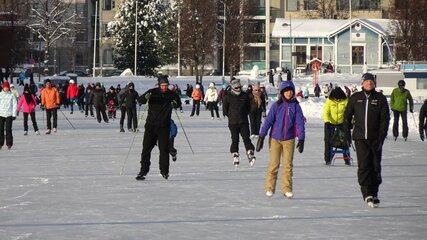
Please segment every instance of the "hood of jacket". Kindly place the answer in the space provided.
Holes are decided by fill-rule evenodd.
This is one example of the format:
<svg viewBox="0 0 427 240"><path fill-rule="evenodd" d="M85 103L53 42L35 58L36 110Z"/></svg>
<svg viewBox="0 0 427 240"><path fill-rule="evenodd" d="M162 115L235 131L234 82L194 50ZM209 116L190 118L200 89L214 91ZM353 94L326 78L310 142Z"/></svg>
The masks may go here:
<svg viewBox="0 0 427 240"><path fill-rule="evenodd" d="M292 95L295 95L295 87L292 81L283 81L281 84L280 89L281 96L283 92L285 89L292 89L294 94Z"/></svg>

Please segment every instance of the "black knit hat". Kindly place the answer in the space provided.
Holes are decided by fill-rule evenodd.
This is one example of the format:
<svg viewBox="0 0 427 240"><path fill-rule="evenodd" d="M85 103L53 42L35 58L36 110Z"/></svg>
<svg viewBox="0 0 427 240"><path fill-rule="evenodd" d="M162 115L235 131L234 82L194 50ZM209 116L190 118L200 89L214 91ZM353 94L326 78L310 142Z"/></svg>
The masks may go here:
<svg viewBox="0 0 427 240"><path fill-rule="evenodd" d="M169 82L167 76L161 75L163 76L159 76L158 79L158 83L159 85L163 83L169 84Z"/></svg>

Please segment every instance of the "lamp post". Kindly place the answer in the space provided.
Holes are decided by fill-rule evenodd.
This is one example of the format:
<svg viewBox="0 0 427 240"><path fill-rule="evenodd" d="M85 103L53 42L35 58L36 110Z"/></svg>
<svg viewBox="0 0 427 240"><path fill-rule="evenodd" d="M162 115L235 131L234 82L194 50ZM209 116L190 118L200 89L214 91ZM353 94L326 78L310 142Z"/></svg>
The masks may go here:
<svg viewBox="0 0 427 240"><path fill-rule="evenodd" d="M137 74L137 42L138 36L137 32L138 14L138 1L135 1L136 8L135 13L135 33L134 45L135 43L134 50L134 76L138 75Z"/></svg>
<svg viewBox="0 0 427 240"><path fill-rule="evenodd" d="M178 2L178 12L177 31L178 31L177 33L178 37L177 42L177 50L178 66L178 70L177 74L179 78L181 75L181 59L180 50L181 52L180 45L181 45L180 42L180 9L179 0Z"/></svg>
<svg viewBox="0 0 427 240"><path fill-rule="evenodd" d="M41 75L40 77L41 73L40 71L41 67L41 41L42 37L40 34L38 37L39 41L38 42L38 81L39 83L41 79Z"/></svg>
<svg viewBox="0 0 427 240"><path fill-rule="evenodd" d="M290 22L288 23L283 23L282 26L285 27L289 27L289 31L290 45L290 69L291 67L290 71L293 71L293 56L292 58L293 45L292 32L291 17L290 18Z"/></svg>
<svg viewBox="0 0 427 240"><path fill-rule="evenodd" d="M225 82L225 39L226 35L225 31L226 21L226 3L227 2L223 1L224 8L223 19L223 35L222 52L222 84L226 83Z"/></svg>

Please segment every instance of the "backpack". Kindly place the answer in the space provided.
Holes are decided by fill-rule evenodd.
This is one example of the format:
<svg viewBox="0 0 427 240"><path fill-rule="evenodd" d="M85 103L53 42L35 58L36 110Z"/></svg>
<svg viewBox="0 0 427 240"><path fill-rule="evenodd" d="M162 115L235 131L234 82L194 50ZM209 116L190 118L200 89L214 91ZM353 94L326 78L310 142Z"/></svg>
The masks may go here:
<svg viewBox="0 0 427 240"><path fill-rule="evenodd" d="M342 126L337 126L331 129L331 135L330 140L329 142L332 147L343 149L348 149L348 143L346 142L345 135L344 131Z"/></svg>

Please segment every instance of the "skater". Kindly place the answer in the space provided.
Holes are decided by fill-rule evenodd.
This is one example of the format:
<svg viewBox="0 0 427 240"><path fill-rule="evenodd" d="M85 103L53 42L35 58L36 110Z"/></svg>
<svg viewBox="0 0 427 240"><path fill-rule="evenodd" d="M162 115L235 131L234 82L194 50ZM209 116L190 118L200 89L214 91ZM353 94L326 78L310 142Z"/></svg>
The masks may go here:
<svg viewBox="0 0 427 240"><path fill-rule="evenodd" d="M177 150L174 146L174 140L177 135L178 131L177 126L173 120L171 118L170 125L169 142L169 152L171 156L173 161L175 162L177 159Z"/></svg>
<svg viewBox="0 0 427 240"><path fill-rule="evenodd" d="M410 113L413 113L413 105L414 107L413 99L409 91L410 90L405 89L405 80L398 80L398 88L393 89L392 93L390 97L390 107L393 113L393 135L395 142L399 135L398 126L399 128L399 118L402 117L402 126L403 130L402 135L405 141L407 141L408 135L407 111L407 106L409 101L409 109Z"/></svg>
<svg viewBox="0 0 427 240"><path fill-rule="evenodd" d="M191 97L193 100L193 104L192 111L190 115L190 117L194 116L195 113L198 117L199 116L200 108L200 103L203 98L203 95L199 84L196 84L196 86L194 90L193 89Z"/></svg>
<svg viewBox="0 0 427 240"><path fill-rule="evenodd" d="M390 119L389 108L386 97L375 90L375 84L374 75L367 73L362 76L362 91L354 93L350 98L347 105L344 116L344 131L346 135L347 141L351 142L350 135L354 141L357 155L358 165L358 181L361 188L362 197L370 207L378 207L380 201L378 197L379 186L382 182L381 171L381 167L382 147L387 134ZM350 134L351 125L354 131Z"/></svg>
<svg viewBox="0 0 427 240"><path fill-rule="evenodd" d="M2 90L0 93L0 150L1 150L6 140L6 146L10 150L13 145L12 122L16 119L16 115L17 103L16 98L10 90L10 86L9 82L5 81L2 85ZM5 131L6 133L6 139L5 138Z"/></svg>
<svg viewBox="0 0 427 240"><path fill-rule="evenodd" d="M249 96L250 102L250 110L249 115L251 135L251 139L254 139L258 137L261 126L261 122L262 116L265 116L266 112L266 103L264 94L261 91L260 85L258 83L253 86L252 92Z"/></svg>
<svg viewBox="0 0 427 240"><path fill-rule="evenodd" d="M78 97L77 104L80 112L83 113L84 111L84 102L85 88L83 84L80 84L78 88Z"/></svg>
<svg viewBox="0 0 427 240"><path fill-rule="evenodd" d="M87 119L89 112L91 117L94 117L93 109L93 105L91 101L91 96L93 92L93 88L91 84L88 84L88 86L86 88L84 96L85 110L85 116Z"/></svg>
<svg viewBox="0 0 427 240"><path fill-rule="evenodd" d="M109 119L116 118L116 108L118 103L117 98L117 96L115 90L113 86L112 85L109 89L109 90L106 95L106 99L108 107L108 115Z"/></svg>
<svg viewBox="0 0 427 240"><path fill-rule="evenodd" d="M220 119L217 102L218 102L218 93L216 88L215 87L215 83L211 82L213 83L210 83L205 95L204 100L206 103L207 107L210 111L212 121L214 118L214 110L217 118L218 119Z"/></svg>
<svg viewBox="0 0 427 240"><path fill-rule="evenodd" d="M171 90L172 92L176 93L179 97L181 100L181 94L182 94L181 90L177 84L173 84L175 85L172 85ZM179 108L180 112L183 113L182 103Z"/></svg>
<svg viewBox="0 0 427 240"><path fill-rule="evenodd" d="M342 129L344 118L344 112L348 102L346 95L343 90L339 86L331 91L330 96L326 100L323 111L324 127L324 159L326 165L331 165L331 146L330 142L333 132L338 129ZM346 165L351 165L350 158L345 150L348 150L348 147L344 149L343 154L344 160Z"/></svg>
<svg viewBox="0 0 427 240"><path fill-rule="evenodd" d="M93 105L95 107L96 115L96 116L98 123L101 123L101 120L103 119L105 123L109 122L106 112L106 102L105 93L100 83L98 81L95 86L95 90L92 92L90 101ZM101 119L101 115L102 115L102 119Z"/></svg>
<svg viewBox="0 0 427 240"><path fill-rule="evenodd" d="M295 97L295 88L292 81L284 81L280 88L280 98L272 105L268 114L262 127L257 145L257 151L261 150L263 146L264 140L270 129L269 141L270 157L265 184L266 196L272 197L275 192L277 177L279 170L280 162L282 157L281 192L286 198L293 198L293 186L292 182L293 170L293 161L296 137L298 137L298 142L296 146L300 154L304 151L305 131L305 127L304 116L301 107Z"/></svg>
<svg viewBox="0 0 427 240"><path fill-rule="evenodd" d="M28 135L28 115L30 115L34 130L36 134L36 135L40 135L36 120L36 115L35 117L36 112L35 108L37 105L36 99L34 95L32 94L28 85L29 84L25 84L24 88L23 93L19 101L17 108L17 112L19 112L22 106L24 121L23 120L24 128L24 136Z"/></svg>
<svg viewBox="0 0 427 240"><path fill-rule="evenodd" d="M74 114L73 113L74 104L78 102L79 89L78 88L74 81L75 80L70 80L67 88L66 95L67 100L68 98L68 102L70 105L70 110L71 110L70 114Z"/></svg>
<svg viewBox="0 0 427 240"><path fill-rule="evenodd" d="M320 97L321 89L318 83L316 83L316 85L314 89L315 97L319 98Z"/></svg>
<svg viewBox="0 0 427 240"><path fill-rule="evenodd" d="M121 97L124 99L123 101L125 104L127 115L127 127L129 132L134 132L138 131L138 125L137 127L138 122L137 115L137 103L139 95L137 91L134 89L135 87L133 82L130 82L127 87L127 91L125 91Z"/></svg>
<svg viewBox="0 0 427 240"><path fill-rule="evenodd" d="M164 179L168 179L169 175L169 138L171 122L172 108L179 108L181 102L177 94L168 89L169 82L167 76L160 76L158 79L158 87L149 90L139 97L139 102L143 104L148 104L148 113L147 115L143 140L143 147L141 155L141 168L139 173L136 178L136 180L144 180L150 169L151 161L150 162L151 152L155 145L157 145L159 149L159 167L161 175Z"/></svg>
<svg viewBox="0 0 427 240"><path fill-rule="evenodd" d="M52 86L50 79L46 79L48 80L45 80L45 87L42 92L41 97L41 106L42 110L46 110L47 129L46 134L50 134L52 130L55 132L57 131L57 109L59 109L60 105L60 97L59 93L56 88ZM52 129L52 124L51 120L53 116L53 127Z"/></svg>
<svg viewBox="0 0 427 240"><path fill-rule="evenodd" d="M126 105L125 100L127 99L124 99L124 94L128 91L128 87L127 85L117 94L117 98L118 98L121 115L120 120L120 132L125 132L124 127L124 120L126 116Z"/></svg>
<svg viewBox="0 0 427 240"><path fill-rule="evenodd" d="M233 158L233 163L236 167L240 164L239 143L239 135L242 137L249 162L250 166L253 166L256 160L254 153L254 146L250 139L250 134L248 117L250 109L250 103L249 96L244 92L242 90L241 84L239 79L235 79L230 82L231 87L228 93L224 96L223 105L223 111L224 115L228 117L228 126L231 134L231 138L232 142L230 148L230 152Z"/></svg>
<svg viewBox="0 0 427 240"><path fill-rule="evenodd" d="M425 139L426 134L427 136L427 99L425 99L423 104L420 110L419 117L419 128L420 138L423 142Z"/></svg>

